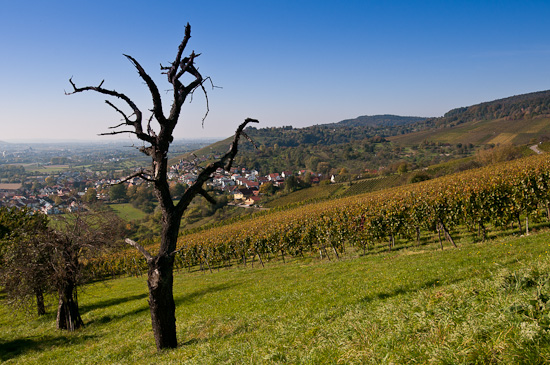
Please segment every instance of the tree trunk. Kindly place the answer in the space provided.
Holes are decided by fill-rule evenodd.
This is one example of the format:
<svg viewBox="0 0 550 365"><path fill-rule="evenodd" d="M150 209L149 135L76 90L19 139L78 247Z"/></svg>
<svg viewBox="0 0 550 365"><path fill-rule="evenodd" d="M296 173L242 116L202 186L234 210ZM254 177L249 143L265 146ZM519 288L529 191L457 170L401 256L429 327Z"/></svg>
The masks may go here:
<svg viewBox="0 0 550 365"><path fill-rule="evenodd" d="M41 289L37 288L36 290L35 288L35 293L37 309L37 313L39 316L44 315L46 314L44 300L43 292Z"/></svg>
<svg viewBox="0 0 550 365"><path fill-rule="evenodd" d="M75 284L71 281L64 284L59 290L59 302L56 323L58 329L73 331L83 326L83 322L80 315L77 301L75 299Z"/></svg>
<svg viewBox="0 0 550 365"><path fill-rule="evenodd" d="M162 221L161 243L159 253L154 257L148 258L148 273L149 305L153 332L155 339L157 350L177 347L175 308L175 304L173 296L173 281L174 257L182 214L178 213L173 206L170 206L171 201L165 201L170 198L168 191L168 184L163 181L166 184L156 184L156 191L163 214ZM199 257L202 266L202 254Z"/></svg>
<svg viewBox="0 0 550 365"><path fill-rule="evenodd" d="M148 276L149 300L150 313L152 322L152 327L155 339L157 349L160 350L166 348L177 348L177 343L176 330L175 303L173 297L173 269L174 259L169 255L158 255L149 264Z"/></svg>

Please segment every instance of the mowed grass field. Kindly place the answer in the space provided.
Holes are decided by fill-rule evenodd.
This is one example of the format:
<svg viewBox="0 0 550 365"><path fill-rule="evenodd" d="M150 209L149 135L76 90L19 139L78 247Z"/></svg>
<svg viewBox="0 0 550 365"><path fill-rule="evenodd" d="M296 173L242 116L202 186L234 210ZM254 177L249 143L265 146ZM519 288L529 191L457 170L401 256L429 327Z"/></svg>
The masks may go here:
<svg viewBox="0 0 550 365"><path fill-rule="evenodd" d="M525 364L548 363L550 359L550 321L548 303L550 296L550 231L525 237L509 237L481 243L463 243L457 248L438 250L436 244L366 256L350 253L346 259L328 261L309 258L283 263L278 261L267 263L265 268L236 266L211 273L181 271L176 274L174 287L179 345L177 349L157 353L152 334L147 301L146 277L129 277L86 285L78 294L85 327L73 333L55 330L55 298L51 298L49 314L41 318L12 311L4 302L5 296L0 294L0 362L24 364L188 363L193 364L361 364L488 363Z"/></svg>
<svg viewBox="0 0 550 365"><path fill-rule="evenodd" d="M119 217L127 221L139 220L143 218L148 214L139 209L134 207L131 203L119 203L117 204L109 204L109 207L112 208Z"/></svg>

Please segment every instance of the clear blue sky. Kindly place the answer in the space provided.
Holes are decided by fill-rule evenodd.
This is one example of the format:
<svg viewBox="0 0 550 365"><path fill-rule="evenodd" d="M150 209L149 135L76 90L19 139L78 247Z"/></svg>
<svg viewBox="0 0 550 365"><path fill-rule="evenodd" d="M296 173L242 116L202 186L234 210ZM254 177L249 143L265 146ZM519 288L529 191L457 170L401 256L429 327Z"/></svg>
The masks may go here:
<svg viewBox="0 0 550 365"><path fill-rule="evenodd" d="M128 94L144 111L151 106L148 91L123 53L133 55L156 80L161 90L169 88L159 70L159 63L167 64L173 59L187 22L192 25L192 37L187 50L203 53L196 61L203 75L211 77L218 89L210 90L210 113L202 129L201 119L205 109L204 97L197 92L191 104L187 104L175 134L177 138L223 137L231 135L239 123L247 117L258 118L263 127L289 125L299 127L332 122L361 115L390 114L421 116L440 116L450 109L523 93L550 89L550 1L413 1L304 1L300 0L260 1L163 1L117 0L71 1L0 1L0 82L0 140L27 139L62 139L103 140L111 138L96 136L119 122L119 115L104 103L105 96L92 93L64 96L64 90L70 90L70 76L79 86L99 84L105 78L104 86Z"/></svg>

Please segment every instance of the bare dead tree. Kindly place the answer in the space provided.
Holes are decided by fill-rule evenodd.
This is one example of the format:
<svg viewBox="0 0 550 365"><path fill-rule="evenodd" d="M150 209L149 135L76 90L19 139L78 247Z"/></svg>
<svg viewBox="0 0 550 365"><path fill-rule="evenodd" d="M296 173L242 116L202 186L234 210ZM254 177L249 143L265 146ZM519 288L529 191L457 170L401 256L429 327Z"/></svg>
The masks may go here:
<svg viewBox="0 0 550 365"><path fill-rule="evenodd" d="M126 113L108 100L105 102L123 117L123 122L111 128L114 130L102 135L112 135L126 133L132 134L149 145L140 148L141 152L151 157L152 164L150 169L143 169L126 178L140 177L152 183L162 212L160 249L154 256L138 243L127 238L126 242L138 249L146 258L148 266L149 303L153 332L158 350L177 347L175 309L173 294L173 270L177 241L182 215L195 196L200 195L212 203L217 203L203 188L204 184L218 168L229 170L238 151L238 145L241 135L246 136L244 129L248 123L258 123L255 119L247 118L237 129L232 142L227 153L218 160L205 167L199 174L195 183L187 188L178 203L174 205L167 180L168 152L170 144L173 140L173 132L178 122L183 104L188 96L192 96L195 91L200 88L206 97L208 114L208 100L204 83L209 79L203 77L195 66L195 60L200 54L193 52L187 57L183 57L183 53L191 36L191 28L187 23L184 37L178 48L174 61L167 67L161 65L161 72L167 75L167 80L172 86L172 103L168 116L164 112L159 88L135 58L128 55L124 55L134 66L150 91L153 103L152 114L144 128L143 113L131 99L124 94L103 87L103 81L97 86L77 87L73 81L69 80L73 88L72 94L88 91L93 91L122 100L131 110L131 114ZM151 125L153 117L160 127L155 131ZM193 80L186 84L182 80L185 75Z"/></svg>

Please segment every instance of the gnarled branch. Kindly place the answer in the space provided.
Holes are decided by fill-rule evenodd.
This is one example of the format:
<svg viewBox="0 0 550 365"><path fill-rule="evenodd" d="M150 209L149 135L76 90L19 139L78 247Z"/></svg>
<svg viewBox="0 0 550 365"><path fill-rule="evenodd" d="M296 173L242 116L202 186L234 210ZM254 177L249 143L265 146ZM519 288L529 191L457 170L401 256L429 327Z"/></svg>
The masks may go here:
<svg viewBox="0 0 550 365"><path fill-rule="evenodd" d="M162 125L167 122L165 117L163 113L161 98L159 91L156 85L149 75L145 71L138 61L131 56L124 54L125 57L128 58L137 70L139 75L145 82L150 91L152 97L153 103L153 112L158 122Z"/></svg>
<svg viewBox="0 0 550 365"><path fill-rule="evenodd" d="M195 183L186 190L176 207L179 213L182 213L187 207L193 198L198 194L202 195L201 190L204 191L202 186L218 168L222 168L227 171L229 171L232 165L234 159L238 151L238 143L245 127L250 123L259 123L258 119L246 118L244 122L240 124L235 133L234 138L227 153L218 160L206 166L199 174Z"/></svg>
<svg viewBox="0 0 550 365"><path fill-rule="evenodd" d="M135 103L127 96L125 94L117 92L113 90L106 89L102 87L104 80L97 86L77 87L70 77L69 81L73 88L73 92L65 92L66 95L70 95L86 91L95 91L99 93L119 98L125 101L132 110L136 118L134 121L130 121L123 112L122 112L111 103L107 102L113 108L124 116L128 124L133 126L136 132L121 132L124 133L133 133L137 135L137 137L154 145L155 140L145 133L143 133L142 122L142 113ZM118 133L106 133L109 134L120 134Z"/></svg>
<svg viewBox="0 0 550 365"><path fill-rule="evenodd" d="M138 243L126 237L125 242L134 247L141 253L143 254L146 259L146 260L148 263L152 261L153 259L152 255L142 246Z"/></svg>

